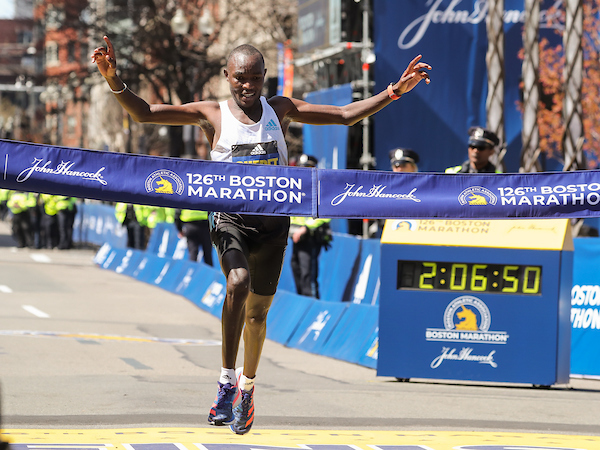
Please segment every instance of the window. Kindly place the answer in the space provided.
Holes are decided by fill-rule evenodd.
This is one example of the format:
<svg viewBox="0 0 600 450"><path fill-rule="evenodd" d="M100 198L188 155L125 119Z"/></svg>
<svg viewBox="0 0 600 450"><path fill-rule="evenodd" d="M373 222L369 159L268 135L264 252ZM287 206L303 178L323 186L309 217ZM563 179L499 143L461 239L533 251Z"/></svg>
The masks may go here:
<svg viewBox="0 0 600 450"><path fill-rule="evenodd" d="M47 41L45 48L45 52L46 66L48 67L59 66L58 48L58 44L53 41Z"/></svg>

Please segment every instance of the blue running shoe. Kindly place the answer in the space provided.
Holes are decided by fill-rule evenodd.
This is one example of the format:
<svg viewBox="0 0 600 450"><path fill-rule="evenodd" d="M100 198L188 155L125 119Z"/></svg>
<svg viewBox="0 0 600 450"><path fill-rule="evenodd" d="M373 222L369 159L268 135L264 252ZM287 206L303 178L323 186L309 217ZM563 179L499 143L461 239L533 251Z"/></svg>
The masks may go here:
<svg viewBox="0 0 600 450"><path fill-rule="evenodd" d="M229 424L234 420L233 407L233 400L236 394L237 388L229 383L223 384L219 382L218 383L219 388L208 417L209 424L219 426Z"/></svg>
<svg viewBox="0 0 600 450"><path fill-rule="evenodd" d="M236 434L241 435L248 433L252 426L254 418L254 400L253 402L254 387L249 391L245 391L241 390L241 403L234 409L235 421L230 425L230 429Z"/></svg>

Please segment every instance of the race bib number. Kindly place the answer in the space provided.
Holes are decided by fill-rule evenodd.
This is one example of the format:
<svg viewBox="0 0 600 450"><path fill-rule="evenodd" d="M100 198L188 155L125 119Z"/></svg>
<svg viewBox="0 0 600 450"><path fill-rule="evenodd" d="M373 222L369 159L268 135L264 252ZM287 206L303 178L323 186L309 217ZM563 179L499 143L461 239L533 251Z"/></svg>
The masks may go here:
<svg viewBox="0 0 600 450"><path fill-rule="evenodd" d="M260 164L279 165L279 156L277 144L277 141L270 141L254 144L241 144L232 146L232 161L237 163L254 164Z"/></svg>

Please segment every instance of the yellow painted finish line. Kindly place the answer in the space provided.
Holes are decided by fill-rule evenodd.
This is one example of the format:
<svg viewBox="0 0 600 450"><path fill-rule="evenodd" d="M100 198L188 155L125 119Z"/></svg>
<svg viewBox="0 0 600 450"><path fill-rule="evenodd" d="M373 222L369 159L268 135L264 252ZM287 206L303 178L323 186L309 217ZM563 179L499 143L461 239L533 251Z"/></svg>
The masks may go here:
<svg viewBox="0 0 600 450"><path fill-rule="evenodd" d="M152 428L130 429L19 429L5 430L0 436L11 444L11 450L240 450L259 450L262 446L273 450L279 448L313 450L397 450L564 450L569 449L600 450L600 436L564 435L554 434L441 431L364 431L342 430L337 431L319 430L255 430L243 436L236 436L225 427L213 428Z"/></svg>

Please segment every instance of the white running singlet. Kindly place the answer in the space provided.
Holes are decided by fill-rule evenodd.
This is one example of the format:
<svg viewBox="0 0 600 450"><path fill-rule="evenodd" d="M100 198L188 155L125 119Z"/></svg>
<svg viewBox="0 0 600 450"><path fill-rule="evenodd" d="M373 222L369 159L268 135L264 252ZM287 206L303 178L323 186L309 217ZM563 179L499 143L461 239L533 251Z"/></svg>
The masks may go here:
<svg viewBox="0 0 600 450"><path fill-rule="evenodd" d="M262 116L260 121L254 124L248 125L242 123L235 118L228 107L227 100L219 103L221 111L221 134L215 148L211 150L211 160L220 161L254 164L288 165L288 152L284 137L279 120L274 110L268 103L265 97L261 96L260 100L262 104Z"/></svg>

